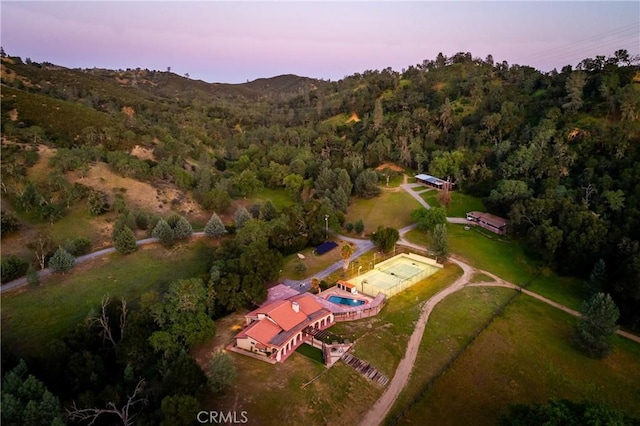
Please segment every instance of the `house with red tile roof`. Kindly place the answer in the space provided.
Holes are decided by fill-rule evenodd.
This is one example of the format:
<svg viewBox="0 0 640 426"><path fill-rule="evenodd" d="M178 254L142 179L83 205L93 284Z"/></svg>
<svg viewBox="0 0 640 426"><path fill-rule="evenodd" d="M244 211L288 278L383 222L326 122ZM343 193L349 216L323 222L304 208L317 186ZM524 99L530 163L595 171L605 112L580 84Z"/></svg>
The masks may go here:
<svg viewBox="0 0 640 426"><path fill-rule="evenodd" d="M334 323L334 316L332 312L321 305L312 294L304 293L293 296L286 299L269 302L249 313L245 317L247 325L236 337L236 347L265 357L282 363L302 343L312 338L308 331L322 330L327 328Z"/></svg>

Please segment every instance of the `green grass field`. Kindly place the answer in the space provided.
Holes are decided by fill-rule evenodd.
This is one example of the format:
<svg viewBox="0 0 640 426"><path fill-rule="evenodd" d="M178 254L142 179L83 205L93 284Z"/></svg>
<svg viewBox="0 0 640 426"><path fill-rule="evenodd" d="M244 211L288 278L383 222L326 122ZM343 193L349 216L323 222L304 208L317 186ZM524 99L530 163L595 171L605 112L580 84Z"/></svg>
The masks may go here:
<svg viewBox="0 0 640 426"><path fill-rule="evenodd" d="M395 418L409 402L418 396L428 381L434 377L454 356L456 352L461 350L471 340L474 335L514 293L513 289L469 287L461 290L449 296L435 307L427 323L414 368L407 384L401 393L389 414L388 419Z"/></svg>
<svg viewBox="0 0 640 426"><path fill-rule="evenodd" d="M262 203L269 199L275 205L276 209L281 210L286 207L293 205L294 201L291 196L286 190L282 189L276 189L264 188L256 193L251 197L252 203Z"/></svg>
<svg viewBox="0 0 640 426"><path fill-rule="evenodd" d="M53 275L42 280L41 286L8 293L2 295L2 343L4 348L10 347L19 355L45 356L50 341L62 337L78 323L83 320L92 309L98 308L101 300L105 295L126 298L128 302L135 302L141 294L154 289L162 290L172 281L206 273L210 263L210 251L203 240L188 245L178 246L170 250L156 245L148 246L126 257L116 253L102 257L80 265L66 275Z"/></svg>
<svg viewBox="0 0 640 426"><path fill-rule="evenodd" d="M305 356L310 359L324 365L324 361L322 352L320 349L311 346L307 344L301 344L295 351Z"/></svg>
<svg viewBox="0 0 640 426"><path fill-rule="evenodd" d="M458 191L451 191L451 203L447 211L447 216L452 217L466 217L466 213L470 211L486 211L485 207L481 199L468 195ZM438 190L431 190L420 194L420 195L431 207L440 207L441 203L437 199Z"/></svg>
<svg viewBox="0 0 640 426"><path fill-rule="evenodd" d="M607 404L640 418L640 345L616 336L614 353L602 360L589 359L570 344L570 338L576 318L532 298L520 295L508 306L504 314L496 319L411 410L401 423L456 424L493 425L506 410L509 404L546 402L550 398L566 398L578 402L586 400Z"/></svg>
<svg viewBox="0 0 640 426"><path fill-rule="evenodd" d="M517 284L529 283L540 266L540 262L530 257L526 252L523 244L516 240L502 240L495 235L476 227L466 230L463 225L457 225L449 224L449 246L451 253L473 266L492 273L510 282ZM536 279L528 285L528 289L574 309L579 309L583 300L586 296L585 287L579 279L572 277L562 277L545 267ZM431 242L429 236L420 230L412 230L406 234L406 238L412 243L428 246Z"/></svg>
<svg viewBox="0 0 640 426"><path fill-rule="evenodd" d="M387 227L393 227L398 229L411 224L412 222L410 215L412 211L420 206L416 200L404 191L396 192L383 192L380 196L370 199L352 198L345 219L346 222L354 223L361 218L365 226L365 233L369 233L373 232L381 225Z"/></svg>

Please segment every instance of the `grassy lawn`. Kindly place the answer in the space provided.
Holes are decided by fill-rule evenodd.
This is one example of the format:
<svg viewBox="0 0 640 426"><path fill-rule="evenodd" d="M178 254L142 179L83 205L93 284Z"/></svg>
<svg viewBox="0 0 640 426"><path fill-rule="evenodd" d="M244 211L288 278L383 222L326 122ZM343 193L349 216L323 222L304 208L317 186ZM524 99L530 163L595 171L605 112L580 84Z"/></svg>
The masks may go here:
<svg viewBox="0 0 640 426"><path fill-rule="evenodd" d="M293 205L294 201L288 192L284 189L276 189L264 188L254 194L251 198L252 203L262 203L269 200L275 205L276 209L281 210L286 207Z"/></svg>
<svg viewBox="0 0 640 426"><path fill-rule="evenodd" d="M110 212L104 215L97 217L91 216L88 212L85 203L81 203L72 207L66 215L50 227L52 237L54 241L64 242L67 238L73 238L79 236L85 236L89 238L97 249L103 248L112 245L111 236L111 222L115 221L118 215L114 212Z"/></svg>
<svg viewBox="0 0 640 426"><path fill-rule="evenodd" d="M300 260L295 253L284 258L284 266L280 275L280 279L286 278L291 279L302 279L310 277L341 260L340 252L342 244L341 240L334 240L340 245L325 254L319 256L313 253L316 248L307 248L299 253L306 257L304 260ZM306 272L300 273L295 270L296 265L300 263L301 262L307 267Z"/></svg>
<svg viewBox="0 0 640 426"><path fill-rule="evenodd" d="M357 424L359 420L382 393L382 388L373 384L349 366L339 362L330 369L326 369L324 365L314 361L301 354L294 352L285 362L273 365L235 353L230 353L238 375L234 386L223 395L211 395L201 403L201 410L246 411L249 424L271 425L294 424L316 425L339 424Z"/></svg>
<svg viewBox="0 0 640 426"><path fill-rule="evenodd" d="M322 351L317 348L307 344L303 344L295 350L302 355L323 365L324 365L324 361Z"/></svg>
<svg viewBox="0 0 640 426"><path fill-rule="evenodd" d="M502 288L469 287L452 294L435 307L426 326L414 368L409 380L389 414L388 419L395 418L400 411L422 391L427 382L435 376L472 338L475 333L493 316L494 312L514 294L513 290Z"/></svg>
<svg viewBox="0 0 640 426"><path fill-rule="evenodd" d="M514 240L499 240L497 236L473 226L468 232L463 225L448 224L450 252L475 267L492 273L510 282L518 284L527 283L534 275L539 266L539 262L531 258L525 251L523 244ZM579 279L572 277L562 277L545 267L541 273L527 288L535 292L574 309L579 309L583 300L586 296L585 287ZM413 243L428 246L430 242L430 237L420 230L413 230L406 234L406 238Z"/></svg>
<svg viewBox="0 0 640 426"><path fill-rule="evenodd" d="M31 354L37 356L44 356L51 341L62 336L85 318L90 311L98 307L103 296L124 297L130 302L135 302L141 294L154 289L162 290L171 282L179 279L192 277L207 272L210 262L210 252L203 240L188 245L178 246L168 250L157 245L147 246L126 257L116 253L98 258L78 266L67 275L53 275L44 279L40 286L3 294L2 299L2 343L5 348L10 347L18 354Z"/></svg>
<svg viewBox="0 0 640 426"><path fill-rule="evenodd" d="M352 198L352 199L344 221L354 223L361 218L365 226L365 233L369 233L374 232L381 225L387 227L393 227L399 229L412 223L410 216L411 212L420 206L416 200L404 191L392 192L383 191L380 196L370 199Z"/></svg>
<svg viewBox="0 0 640 426"><path fill-rule="evenodd" d="M451 217L465 217L467 212L472 211L485 211L485 207L481 199L456 191L452 191L451 194L452 201L447 211L447 215ZM431 190L420 194L420 195L430 206L437 207L442 206L437 199L438 190Z"/></svg>
<svg viewBox="0 0 640 426"><path fill-rule="evenodd" d="M403 182L405 176L401 173L394 173L394 176L390 176L389 179L389 183L387 186L387 179L385 176L382 176L379 181L381 188L395 188L399 187ZM383 174L388 171L387 170L383 170L382 172Z"/></svg>
<svg viewBox="0 0 640 426"><path fill-rule="evenodd" d="M452 366L408 413L401 423L456 424L496 424L499 416L506 412L509 404L545 402L550 398L566 398L578 402L586 400L609 404L636 417L640 417L640 387L640 345L616 336L614 353L602 360L595 360L587 357L573 347L569 341L575 319L568 314L528 297L518 296L512 303Z"/></svg>

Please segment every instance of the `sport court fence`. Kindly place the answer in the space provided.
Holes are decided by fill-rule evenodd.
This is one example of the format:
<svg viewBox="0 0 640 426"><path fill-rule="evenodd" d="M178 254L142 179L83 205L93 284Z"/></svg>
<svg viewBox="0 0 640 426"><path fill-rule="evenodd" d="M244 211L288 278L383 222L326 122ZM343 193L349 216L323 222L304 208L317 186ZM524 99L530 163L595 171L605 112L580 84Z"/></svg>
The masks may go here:
<svg viewBox="0 0 640 426"><path fill-rule="evenodd" d="M361 274L351 274L348 279L362 293L374 296L381 292L390 297L403 291L433 274L442 266L429 256L428 252L398 245L388 254L376 253L365 271Z"/></svg>

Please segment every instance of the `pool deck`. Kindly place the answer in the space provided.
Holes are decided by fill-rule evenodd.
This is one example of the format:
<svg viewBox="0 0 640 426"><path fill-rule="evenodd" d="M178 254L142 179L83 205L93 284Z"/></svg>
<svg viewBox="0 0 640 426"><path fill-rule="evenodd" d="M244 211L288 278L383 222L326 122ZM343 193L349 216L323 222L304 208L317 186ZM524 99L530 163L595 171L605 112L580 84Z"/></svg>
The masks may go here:
<svg viewBox="0 0 640 426"><path fill-rule="evenodd" d="M362 318L372 315L370 311L375 311L375 316L386 300L386 295L379 293L375 298L361 293L353 294L338 288L334 286L316 295L312 295L320 305L340 318L348 318L351 320ZM299 293L301 293L284 285L280 284L268 289L268 297L264 304L274 301L287 298ZM354 299L363 300L367 303L361 305L353 306L337 304L326 299L332 295Z"/></svg>
<svg viewBox="0 0 640 426"><path fill-rule="evenodd" d="M316 295L316 297L320 298L319 302L327 309L328 309L335 313L340 312L350 312L354 310L354 308L364 308L375 299L361 293L353 294L343 290L339 289L335 286L334 286ZM365 303L361 305L343 305L328 301L329 296L335 296L358 300L363 300Z"/></svg>
<svg viewBox="0 0 640 426"><path fill-rule="evenodd" d="M386 296L382 293L378 294L375 298L369 296L361 293L353 294L338 288L334 286L316 295L317 300L324 308L329 310L336 315L336 320L339 321L343 318L348 318L353 319L370 316L367 312L373 310L377 313L386 300ZM326 299L332 295L354 299L363 300L367 303L361 305L353 306L337 304Z"/></svg>

